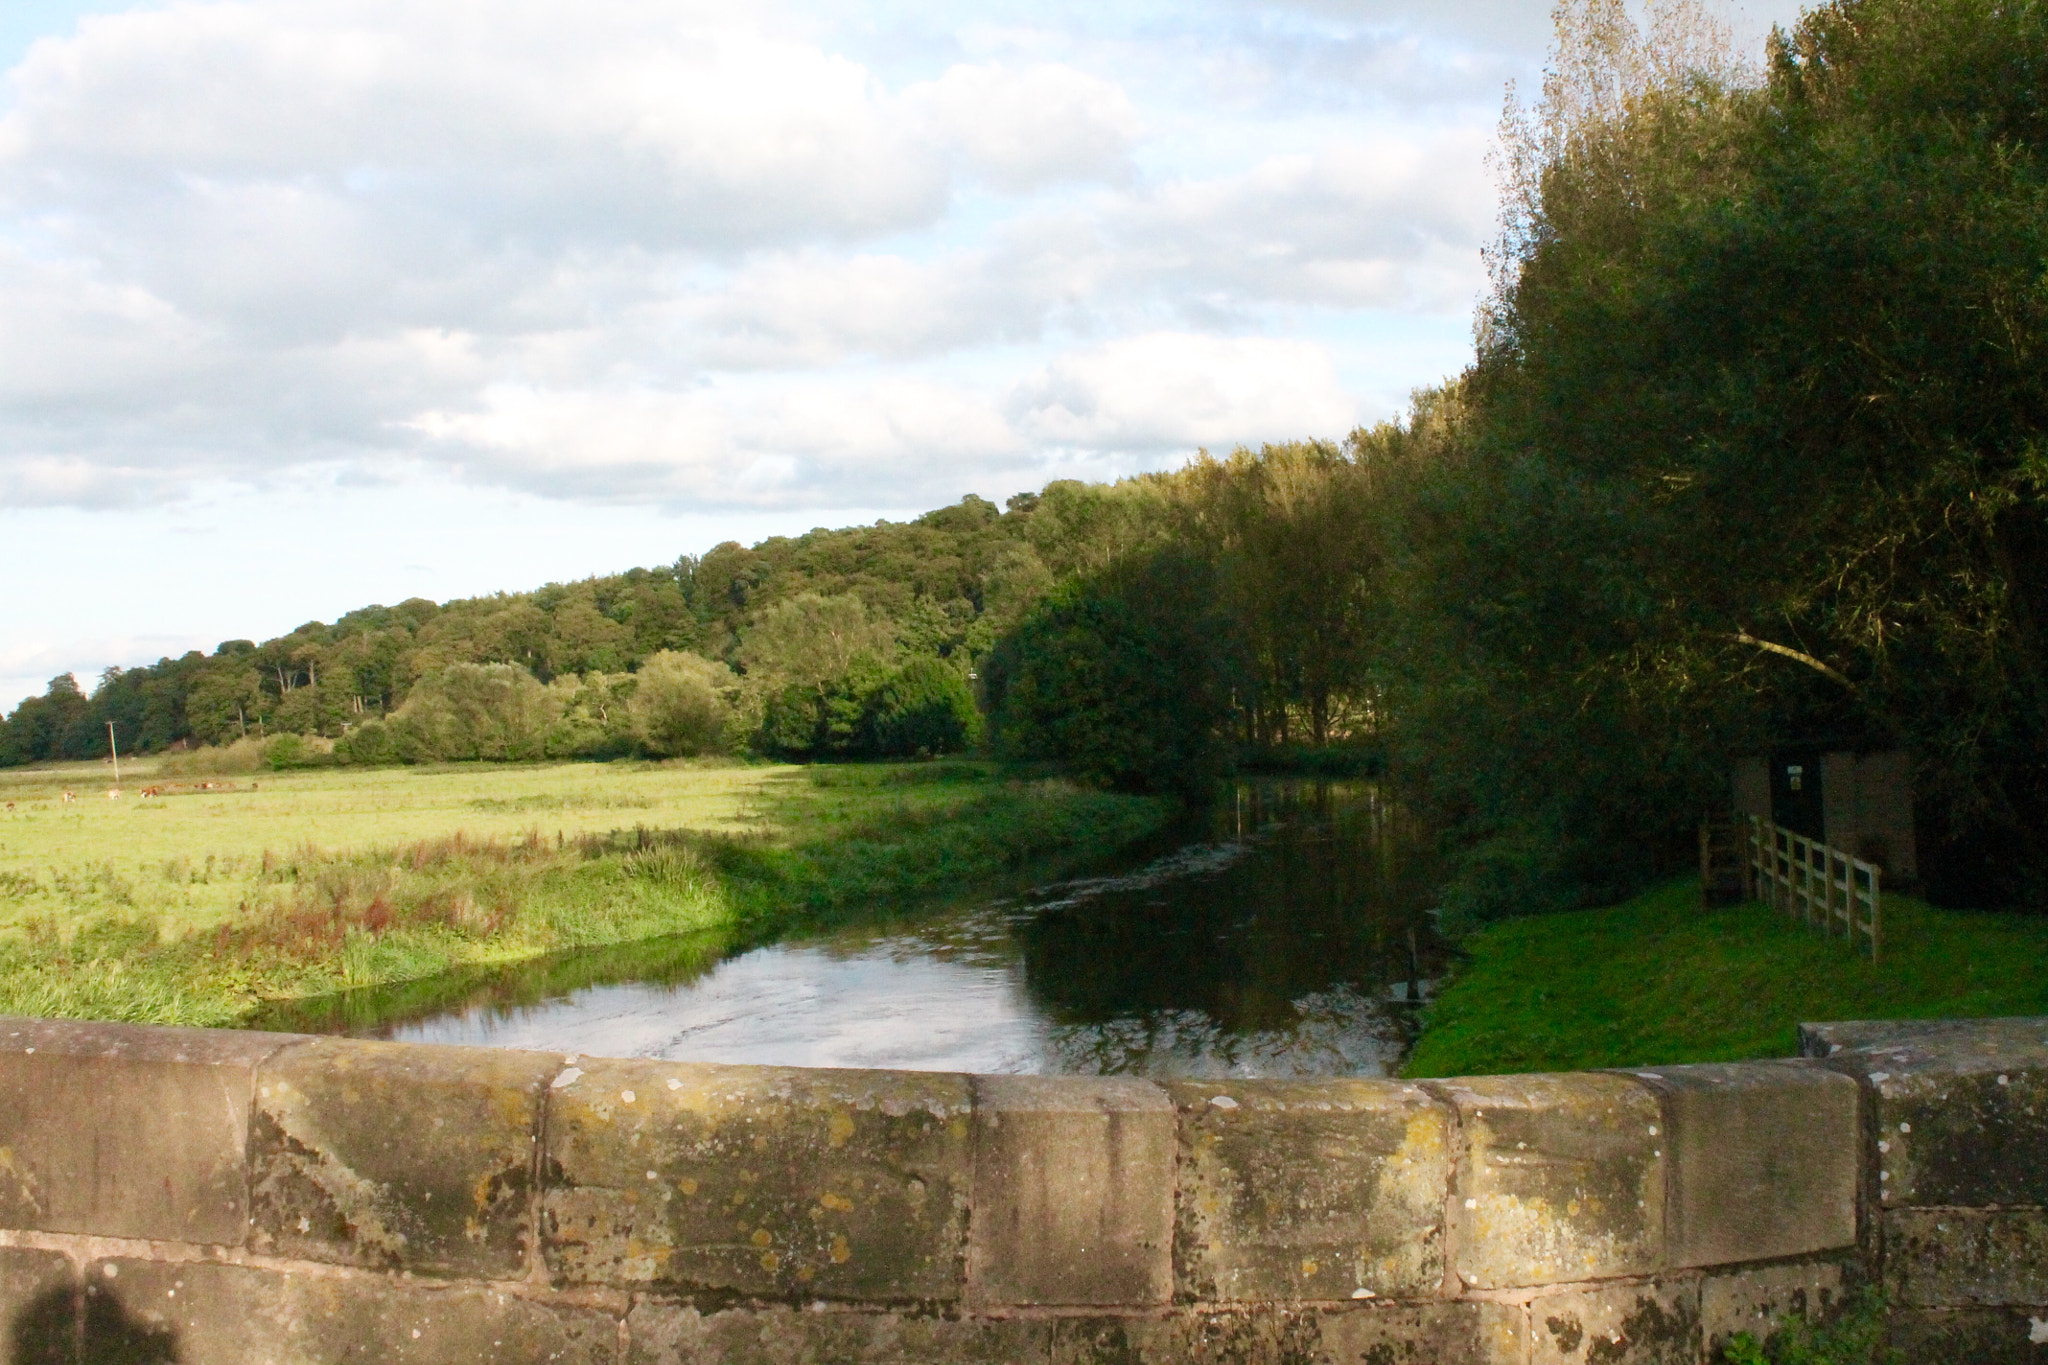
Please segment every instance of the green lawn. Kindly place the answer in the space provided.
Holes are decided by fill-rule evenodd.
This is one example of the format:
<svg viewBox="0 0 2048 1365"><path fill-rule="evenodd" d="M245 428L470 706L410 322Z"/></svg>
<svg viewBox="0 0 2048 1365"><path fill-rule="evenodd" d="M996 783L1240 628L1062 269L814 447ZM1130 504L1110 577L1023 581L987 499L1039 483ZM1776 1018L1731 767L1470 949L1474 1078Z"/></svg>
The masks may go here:
<svg viewBox="0 0 2048 1365"><path fill-rule="evenodd" d="M1404 1074L1434 1076L1703 1062L1794 1055L1799 1022L1855 1019L2048 1014L2048 918L1942 910L1908 897L1887 896L1884 908L1884 962L1874 968L1845 944L1754 903L1702 912L1695 881L1664 885L1617 907L1516 919L1489 927L1462 945L1468 957L1431 1007Z"/></svg>
<svg viewBox="0 0 2048 1365"><path fill-rule="evenodd" d="M109 800L103 764L1 774L0 879L0 1012L215 1025L239 1022L272 1003L589 947L691 933L725 941L1078 867L1145 837L1171 818L1169 803L1083 789L1061 781L1010 781L992 765L958 762L817 768L626 762L609 764L483 765L238 775L227 790L193 790L194 777L145 802L139 790L172 778L124 763L124 794Z"/></svg>

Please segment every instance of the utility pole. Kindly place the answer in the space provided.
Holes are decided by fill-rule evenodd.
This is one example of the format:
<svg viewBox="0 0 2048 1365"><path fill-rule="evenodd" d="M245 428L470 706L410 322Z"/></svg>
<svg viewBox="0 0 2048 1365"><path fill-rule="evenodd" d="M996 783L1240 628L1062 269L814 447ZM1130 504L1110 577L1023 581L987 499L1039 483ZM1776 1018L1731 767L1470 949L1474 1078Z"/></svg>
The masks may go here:
<svg viewBox="0 0 2048 1365"><path fill-rule="evenodd" d="M117 792L120 786L117 743L116 743L114 722L108 721L110 748L114 769L114 787Z"/></svg>

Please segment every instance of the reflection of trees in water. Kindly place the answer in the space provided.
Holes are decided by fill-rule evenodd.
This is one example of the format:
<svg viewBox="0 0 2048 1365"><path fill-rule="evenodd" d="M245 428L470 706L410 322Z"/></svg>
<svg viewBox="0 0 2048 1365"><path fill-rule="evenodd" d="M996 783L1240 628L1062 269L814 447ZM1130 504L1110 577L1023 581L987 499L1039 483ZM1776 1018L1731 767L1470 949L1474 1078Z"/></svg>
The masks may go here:
<svg viewBox="0 0 2048 1365"><path fill-rule="evenodd" d="M1429 885L1414 833L1370 787L1296 784L1244 787L1217 814L1220 836L1252 840L1252 853L1211 874L1158 881L1141 876L1022 920L1016 926L1029 996L1053 1024L1052 1047L1061 1070L1217 1074L1311 1074L1378 1069L1399 1051L1406 1028L1378 1003L1390 983L1436 973L1439 951L1419 909Z"/></svg>
<svg viewBox="0 0 2048 1365"><path fill-rule="evenodd" d="M1060 1026L1050 1029L1045 1046L1054 1071L1083 1074L1129 1074L1159 1077L1218 1078L1235 1076L1294 1077L1385 1074L1399 1061L1407 1042L1404 1026L1377 1001L1344 987L1313 994L1294 1002L1296 1018L1290 1028L1232 1032L1201 1011L1168 1011L1087 1024Z"/></svg>
<svg viewBox="0 0 2048 1365"><path fill-rule="evenodd" d="M354 990L308 1000L279 1002L250 1021L250 1027L290 1032L333 1033L391 1037L408 1023L434 1016L477 1010L492 1018L506 1018L589 987L629 981L682 986L714 969L732 951L732 936L720 930L708 930L679 936L556 953L510 967L495 966L459 969L428 978Z"/></svg>
<svg viewBox="0 0 2048 1365"><path fill-rule="evenodd" d="M152 1326L130 1314L111 1293L97 1286L82 1297L73 1286L61 1285L39 1294L18 1310L10 1326L11 1361L18 1365L68 1365L177 1365L181 1358L175 1331Z"/></svg>

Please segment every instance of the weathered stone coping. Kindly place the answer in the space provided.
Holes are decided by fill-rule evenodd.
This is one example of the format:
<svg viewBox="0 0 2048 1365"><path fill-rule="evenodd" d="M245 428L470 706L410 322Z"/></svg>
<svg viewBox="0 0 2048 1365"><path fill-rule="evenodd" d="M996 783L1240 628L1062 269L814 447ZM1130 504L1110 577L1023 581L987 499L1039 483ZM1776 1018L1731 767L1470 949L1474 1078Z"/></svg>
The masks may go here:
<svg viewBox="0 0 2048 1365"><path fill-rule="evenodd" d="M1729 1333L1828 1303L1852 1281L1882 1275L1899 1302L1898 1331L1954 1362L2048 1357L2048 1020L1808 1026L1804 1060L1432 1081L1178 1082L700 1065L235 1032L0 1018L0 1312L0 1365L19 1360L821 1361L1705 1361Z"/></svg>

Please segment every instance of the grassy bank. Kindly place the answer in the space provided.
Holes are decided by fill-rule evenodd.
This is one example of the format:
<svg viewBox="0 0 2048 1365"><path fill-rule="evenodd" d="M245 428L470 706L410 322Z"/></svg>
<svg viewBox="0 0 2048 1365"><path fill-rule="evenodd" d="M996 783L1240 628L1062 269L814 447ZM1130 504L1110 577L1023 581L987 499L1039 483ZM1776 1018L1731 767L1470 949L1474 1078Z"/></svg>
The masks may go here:
<svg viewBox="0 0 2048 1365"><path fill-rule="evenodd" d="M0 1012L209 1024L234 1023L273 1001L428 977L451 969L512 962L568 948L628 943L686 932L741 936L1069 867L1103 856L1158 829L1172 813L1164 803L1083 790L1058 781L1010 782L985 764L944 763L815 769L641 764L453 767L269 774L212 788L139 770L112 801L100 765L1 776L0 913Z"/></svg>
<svg viewBox="0 0 2048 1365"><path fill-rule="evenodd" d="M1695 882L1668 884L1616 907L1511 920L1476 934L1463 945L1469 957L1433 1004L1404 1074L1438 1076L1716 1061L1792 1055L1797 1023L1808 1021L2048 1013L2048 919L1942 911L1907 897L1886 897L1884 963L1874 968L1845 946L1755 903L1701 912Z"/></svg>

